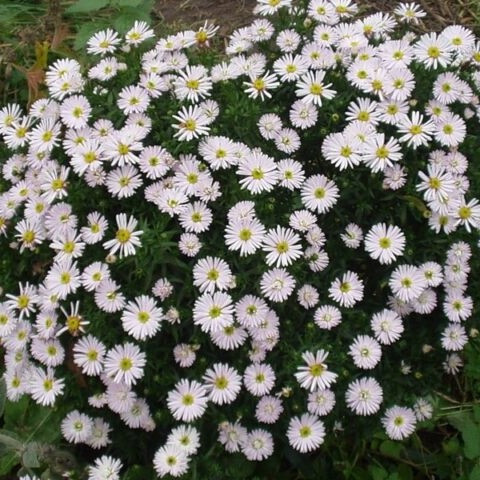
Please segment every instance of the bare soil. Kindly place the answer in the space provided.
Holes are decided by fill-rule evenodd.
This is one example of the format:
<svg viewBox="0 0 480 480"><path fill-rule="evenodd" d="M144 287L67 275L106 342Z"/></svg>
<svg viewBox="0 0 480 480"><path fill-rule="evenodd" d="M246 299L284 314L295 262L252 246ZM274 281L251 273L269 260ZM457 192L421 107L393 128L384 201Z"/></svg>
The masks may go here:
<svg viewBox="0 0 480 480"><path fill-rule="evenodd" d="M155 13L168 24L174 24L187 25L194 28L200 26L207 20L219 26L220 26L220 35L227 35L232 32L235 28L248 24L253 18L252 12L257 0L158 0L155 9Z"/></svg>
<svg viewBox="0 0 480 480"><path fill-rule="evenodd" d="M227 35L237 28L248 24L253 18L252 12L257 0L158 0L155 9L155 13L168 24L182 26L199 27L206 19L220 26L220 35ZM422 27L426 31L437 31L451 24L461 24L478 30L478 21L475 17L480 13L480 0L416 0L428 14ZM370 12L380 11L391 12L397 3L397 0L358 0L358 5L364 10Z"/></svg>

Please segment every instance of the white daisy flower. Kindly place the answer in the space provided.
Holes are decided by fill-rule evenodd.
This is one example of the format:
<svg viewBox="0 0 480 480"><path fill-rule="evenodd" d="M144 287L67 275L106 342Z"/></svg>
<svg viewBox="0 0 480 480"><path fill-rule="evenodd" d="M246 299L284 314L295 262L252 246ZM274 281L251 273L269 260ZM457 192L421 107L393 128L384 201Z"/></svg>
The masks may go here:
<svg viewBox="0 0 480 480"><path fill-rule="evenodd" d="M233 278L231 270L228 264L223 260L217 257L207 257L199 260L195 265L193 269L193 284L199 288L200 292L213 293L215 289L222 290L226 290L228 289Z"/></svg>
<svg viewBox="0 0 480 480"><path fill-rule="evenodd" d="M254 429L245 437L241 443L242 452L249 461L258 461L263 460L271 456L274 450L273 436L270 433L262 429Z"/></svg>
<svg viewBox="0 0 480 480"><path fill-rule="evenodd" d="M333 281L329 289L329 297L340 304L342 306L349 308L351 307L363 299L364 286L362 281L355 272L348 271L342 275L344 276L338 278Z"/></svg>
<svg viewBox="0 0 480 480"><path fill-rule="evenodd" d="M67 441L71 443L84 443L90 435L92 430L93 422L91 418L85 414L81 413L77 410L73 410L63 420L61 424L61 430L62 434Z"/></svg>
<svg viewBox="0 0 480 480"><path fill-rule="evenodd" d="M305 413L300 417L293 417L291 418L287 432L287 437L291 446L295 449L303 453L315 450L324 442L325 434L325 428L323 422L319 420L316 416L306 413Z"/></svg>
<svg viewBox="0 0 480 480"><path fill-rule="evenodd" d="M114 254L119 250L121 259L124 256L135 255L135 247L140 247L141 243L139 238L143 231L141 230L135 231L138 221L133 217L127 218L126 214L123 213L116 215L116 221L118 228L115 235L115 239L103 243L104 248L110 249L110 254Z"/></svg>
<svg viewBox="0 0 480 480"><path fill-rule="evenodd" d="M138 340L144 340L153 336L158 332L163 316L163 310L158 307L154 299L146 295L142 295L127 303L121 317L122 325L126 332Z"/></svg>
<svg viewBox="0 0 480 480"><path fill-rule="evenodd" d="M221 405L230 403L234 401L241 389L242 382L242 378L235 369L226 364L218 363L214 363L205 373L203 377L204 383L211 401L216 404Z"/></svg>
<svg viewBox="0 0 480 480"><path fill-rule="evenodd" d="M161 478L167 475L174 477L180 477L188 471L189 458L185 451L174 445L166 445L156 451L153 460L153 465L157 475Z"/></svg>
<svg viewBox="0 0 480 480"><path fill-rule="evenodd" d="M384 345L389 345L397 341L401 336L404 330L404 328L401 317L394 311L387 309L383 309L382 311L374 314L371 320L371 327L377 340Z"/></svg>
<svg viewBox="0 0 480 480"><path fill-rule="evenodd" d="M391 264L398 256L402 255L405 247L405 236L398 226L388 225L380 223L375 225L370 229L365 238L365 249L373 259L377 259L382 264Z"/></svg>
<svg viewBox="0 0 480 480"><path fill-rule="evenodd" d="M297 380L303 388L311 391L329 388L332 383L335 383L338 375L328 370L328 366L326 365L325 361L329 354L329 353L320 348L314 355L312 352L308 351L302 354L302 358L307 365L298 367L295 376Z"/></svg>
<svg viewBox="0 0 480 480"><path fill-rule="evenodd" d="M401 440L411 435L415 430L417 420L416 419L414 411L410 408L398 406L395 405L387 410L382 418L382 423L389 437L394 440Z"/></svg>
<svg viewBox="0 0 480 480"><path fill-rule="evenodd" d="M368 377L363 377L350 383L346 392L346 401L347 405L352 411L358 415L372 415L378 412L383 399L383 391L379 383L374 378Z"/></svg>
<svg viewBox="0 0 480 480"><path fill-rule="evenodd" d="M233 322L233 311L232 298L228 294L221 292L216 292L212 294L206 292L196 300L193 309L193 323L200 326L201 330L207 333L217 331L232 324Z"/></svg>
<svg viewBox="0 0 480 480"><path fill-rule="evenodd" d="M104 366L106 375L111 378L116 383L124 383L129 386L136 383L144 374L144 368L146 364L146 356L136 345L127 342L122 345L117 345L108 351L105 358Z"/></svg>
<svg viewBox="0 0 480 480"><path fill-rule="evenodd" d="M103 455L96 459L93 465L88 466L88 480L120 480L120 470L122 469L122 465L121 461L113 457L105 455Z"/></svg>
<svg viewBox="0 0 480 480"><path fill-rule="evenodd" d="M377 365L381 358L382 352L380 344L373 338L367 335L358 335L350 346L348 354L352 357L354 363L358 368L365 369L372 369Z"/></svg>
<svg viewBox="0 0 480 480"><path fill-rule="evenodd" d="M187 422L190 422L202 416L206 408L208 399L208 394L206 389L203 385L196 381L190 381L182 378L175 386L175 389L169 392L167 398L167 405L169 410L176 420Z"/></svg>

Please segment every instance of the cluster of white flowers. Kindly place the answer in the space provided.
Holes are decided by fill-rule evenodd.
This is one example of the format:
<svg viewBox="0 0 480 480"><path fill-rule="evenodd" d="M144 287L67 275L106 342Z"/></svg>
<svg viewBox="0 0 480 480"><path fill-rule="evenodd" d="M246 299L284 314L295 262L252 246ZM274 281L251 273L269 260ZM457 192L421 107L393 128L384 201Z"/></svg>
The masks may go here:
<svg viewBox="0 0 480 480"><path fill-rule="evenodd" d="M400 23L418 23L425 13L413 3L399 5L393 15L381 12L356 20L357 6L349 0L310 0L303 9L290 0L257 0L258 20L233 32L226 47L227 59L208 68L190 63L189 51L206 49L217 28L207 25L153 41L154 32L140 21L123 38L111 28L95 34L88 43L88 53L102 57L85 73L76 60L57 60L45 75L50 98L35 101L26 115L16 103L0 109L0 133L12 156L2 162L3 178L8 185L0 195L0 232L19 253L51 249L51 262L38 285L25 280L0 303L0 339L6 351L4 376L10 401L28 394L41 405L53 405L66 389L60 370L71 336L73 365L85 376L98 378L104 390L89 397L89 408L108 409L118 414L128 428L150 430L157 428L147 400L134 390L147 372L144 343L161 336L162 323L188 322L176 308L159 305L177 294L168 278L160 278L128 299L114 263L138 254L147 225L141 206L167 218L178 227L178 252L194 262L191 276L181 280L199 291L191 303L191 330L197 327L212 349L247 352L238 365L216 360L196 379L181 378L167 393L167 408L175 420L188 423L201 419L210 404L229 405L243 394L257 398L254 420L267 426L281 420L288 397L307 389L303 413L287 419L284 430L290 446L304 453L318 448L324 441L327 426L320 420L342 402L352 414L363 416L379 413L385 397L380 378L372 377L388 347L403 338L409 314L429 315L436 309L440 294L448 324L435 342L448 352L444 370L455 374L463 362L458 353L468 341L463 322L472 315L473 301L467 294L471 247L463 241L450 242L445 264L430 258L416 264L400 260L410 247L408 229L385 221L358 224L340 219L341 233L320 227L344 199L342 176L351 169L368 168L373 182L380 179L381 189L403 202L401 191L409 183L424 196L423 211L429 229L444 238L463 227L464 238L480 227L480 203L469 194L468 159L458 150L466 136L467 122L480 114L473 73L480 64L480 44L466 27L454 26L420 36L395 31ZM326 252L329 241L353 250L363 246L371 261L387 271L388 298L377 297L377 310L370 314L369 331L354 331L344 349L355 378L337 392L343 366L326 345L306 345L291 377L279 379L277 366L267 361L268 354L289 337L282 337L282 319L274 308L287 300L305 315L311 315L318 332L333 331L352 308L359 310L377 276L343 267L322 278L321 274L342 252ZM254 122L261 147L214 133L226 108L214 92L229 85L243 94L244 101L270 105L279 89L290 88L292 101L283 117L268 106ZM175 427L152 461L158 475L182 476L200 445L200 433L190 425ZM219 440L228 452L242 452L248 460L263 460L274 452L274 439L267 427L248 430L237 419L219 424ZM322 127L324 111L338 96L337 78L358 94L346 107L341 130L328 132L319 146L323 159L312 163L301 149L304 133ZM110 426L102 419L74 410L65 417L61 429L66 441L100 448L110 443ZM391 439L405 438L432 412L428 401L420 398L413 408L394 406L386 409L382 422ZM100 207L80 216L68 195L72 182L81 182L85 198L94 190L119 206L134 196L138 207L133 215L125 208L112 219ZM175 155L154 140L157 100L170 98L180 107L170 115L168 141L197 153ZM91 322L81 314L84 298L90 298L106 319L111 313L121 319L114 335L104 340L90 333ZM150 40L153 48L141 50L139 75L133 84L110 87L129 68L124 58ZM268 195L294 197L285 220L259 215ZM118 478L121 462L103 455L90 469L90 479ZM177 343L172 346L175 361L181 369L194 366L200 343ZM409 171L402 159L432 146L425 171ZM274 24L276 14L284 10L304 20L302 28L278 30ZM417 103L415 71L427 72L432 84L424 105ZM242 259L254 256L264 268L258 276L242 271ZM226 246L209 245L209 233L218 230ZM234 204L220 203L229 189L239 192ZM273 60L259 51L264 42L272 43ZM116 110L115 122L106 117L109 109ZM237 285L238 277L247 277L247 284Z"/></svg>

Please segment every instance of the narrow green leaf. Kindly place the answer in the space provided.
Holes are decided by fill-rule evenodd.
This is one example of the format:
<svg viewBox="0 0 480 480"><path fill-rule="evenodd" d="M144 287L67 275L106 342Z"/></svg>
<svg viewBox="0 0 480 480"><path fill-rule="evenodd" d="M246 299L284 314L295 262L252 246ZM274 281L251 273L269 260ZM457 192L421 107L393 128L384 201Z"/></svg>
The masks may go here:
<svg viewBox="0 0 480 480"><path fill-rule="evenodd" d="M143 0L112 0L111 4L113 5L111 6L126 7L137 7L141 4Z"/></svg>
<svg viewBox="0 0 480 480"><path fill-rule="evenodd" d="M109 0L78 0L78 1L66 9L66 13L87 13L97 11L109 5Z"/></svg>

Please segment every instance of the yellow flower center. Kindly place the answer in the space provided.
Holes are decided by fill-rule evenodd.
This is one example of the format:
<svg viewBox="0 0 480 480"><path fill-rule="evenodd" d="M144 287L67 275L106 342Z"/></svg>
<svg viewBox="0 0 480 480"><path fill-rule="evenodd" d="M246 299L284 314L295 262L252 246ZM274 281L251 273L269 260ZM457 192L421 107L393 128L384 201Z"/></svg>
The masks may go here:
<svg viewBox="0 0 480 480"><path fill-rule="evenodd" d="M116 234L116 238L119 243L123 244L127 243L130 239L131 238L131 234L129 230L122 228L118 230Z"/></svg>

